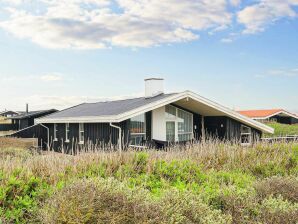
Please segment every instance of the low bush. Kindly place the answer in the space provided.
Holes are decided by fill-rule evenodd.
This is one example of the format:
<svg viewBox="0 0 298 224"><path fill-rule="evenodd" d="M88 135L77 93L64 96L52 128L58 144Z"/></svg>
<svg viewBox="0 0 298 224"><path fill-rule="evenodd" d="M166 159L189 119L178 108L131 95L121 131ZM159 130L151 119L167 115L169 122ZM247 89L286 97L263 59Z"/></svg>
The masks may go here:
<svg viewBox="0 0 298 224"><path fill-rule="evenodd" d="M268 197L270 198L264 200L261 205L260 208L260 213L258 217L258 221L262 223L271 224L297 224L298 210L298 204L289 202L281 197L276 198Z"/></svg>
<svg viewBox="0 0 298 224"><path fill-rule="evenodd" d="M204 223L217 224L230 223L230 217L222 214L217 210L212 210L209 206L205 204L196 196L190 193L185 192L183 193L175 190L165 192L161 198L157 200L151 198L149 192L139 189L129 189L124 184L112 179L94 179L90 180L82 180L74 183L53 194L44 204L38 215L38 221L44 223L123 223Z"/></svg>
<svg viewBox="0 0 298 224"><path fill-rule="evenodd" d="M293 177L289 176L285 177L275 176L273 177L267 178L263 180L259 181L255 184L255 188L260 199L264 199L271 196L275 197L282 196L283 198L295 203L298 203L298 181L297 177Z"/></svg>

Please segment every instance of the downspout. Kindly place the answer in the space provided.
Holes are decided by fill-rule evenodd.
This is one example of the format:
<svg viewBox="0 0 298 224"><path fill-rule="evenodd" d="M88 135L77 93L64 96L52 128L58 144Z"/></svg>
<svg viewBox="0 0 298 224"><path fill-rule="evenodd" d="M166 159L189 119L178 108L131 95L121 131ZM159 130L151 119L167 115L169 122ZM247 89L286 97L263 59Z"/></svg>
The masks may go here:
<svg viewBox="0 0 298 224"><path fill-rule="evenodd" d="M115 128L119 130L118 142L120 154L122 150L122 139L121 141L122 135L122 130L120 126L113 125L111 121L110 123L110 126Z"/></svg>

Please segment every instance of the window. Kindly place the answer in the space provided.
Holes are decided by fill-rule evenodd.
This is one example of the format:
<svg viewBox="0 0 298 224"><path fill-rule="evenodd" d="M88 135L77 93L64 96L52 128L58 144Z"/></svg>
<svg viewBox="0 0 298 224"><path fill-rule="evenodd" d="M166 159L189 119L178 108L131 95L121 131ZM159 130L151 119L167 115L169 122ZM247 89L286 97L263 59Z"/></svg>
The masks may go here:
<svg viewBox="0 0 298 224"><path fill-rule="evenodd" d="M131 135L130 144L134 146L139 146L143 145L146 138L146 129L145 114L140 114L142 115L139 115L130 119L130 133Z"/></svg>
<svg viewBox="0 0 298 224"><path fill-rule="evenodd" d="M166 141L171 142L175 142L175 136L176 138L175 131L175 122L173 121L167 121L166 124Z"/></svg>
<svg viewBox="0 0 298 224"><path fill-rule="evenodd" d="M182 110L178 109L177 108L178 114L178 137L179 141L187 141L191 140L193 132L192 127L192 114Z"/></svg>
<svg viewBox="0 0 298 224"><path fill-rule="evenodd" d="M69 123L66 123L65 130L65 137L66 135L65 140L67 142L69 142L69 134L70 130L69 127Z"/></svg>
<svg viewBox="0 0 298 224"><path fill-rule="evenodd" d="M83 144L84 142L84 124L80 123L79 126L79 144Z"/></svg>
<svg viewBox="0 0 298 224"><path fill-rule="evenodd" d="M167 141L176 141L176 139L179 141L190 141L193 137L193 114L183 110L175 107L171 105L167 105L165 109L166 127L166 137Z"/></svg>
<svg viewBox="0 0 298 224"><path fill-rule="evenodd" d="M251 145L252 141L252 137L251 128L244 125L241 125L241 144L244 145Z"/></svg>
<svg viewBox="0 0 298 224"><path fill-rule="evenodd" d="M57 141L57 135L58 129L57 128L57 124L54 124L54 141Z"/></svg>

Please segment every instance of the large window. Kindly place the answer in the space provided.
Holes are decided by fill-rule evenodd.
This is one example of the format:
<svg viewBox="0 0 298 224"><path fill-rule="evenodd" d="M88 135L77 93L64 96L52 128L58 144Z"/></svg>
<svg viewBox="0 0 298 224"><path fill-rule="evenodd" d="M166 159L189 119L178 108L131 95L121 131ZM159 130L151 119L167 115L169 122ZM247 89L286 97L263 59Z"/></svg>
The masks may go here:
<svg viewBox="0 0 298 224"><path fill-rule="evenodd" d="M84 125L85 124L81 123L79 125L79 144L84 144Z"/></svg>
<svg viewBox="0 0 298 224"><path fill-rule="evenodd" d="M65 130L65 137L66 135L65 140L67 142L69 142L69 131L70 133L69 123L66 123Z"/></svg>
<svg viewBox="0 0 298 224"><path fill-rule="evenodd" d="M146 139L146 129L145 114L140 114L142 115L139 115L130 119L130 136L131 134L130 144L134 146L139 146L144 144Z"/></svg>
<svg viewBox="0 0 298 224"><path fill-rule="evenodd" d="M171 142L176 141L188 141L192 139L193 137L193 114L183 110L175 107L171 105L167 105L165 109L166 127L166 140Z"/></svg>
<svg viewBox="0 0 298 224"><path fill-rule="evenodd" d="M244 125L241 125L241 144L244 145L251 145L252 141L252 133L251 128Z"/></svg>
<svg viewBox="0 0 298 224"><path fill-rule="evenodd" d="M59 140L57 139L57 135L58 129L57 128L57 124L54 124L54 141L55 141Z"/></svg>

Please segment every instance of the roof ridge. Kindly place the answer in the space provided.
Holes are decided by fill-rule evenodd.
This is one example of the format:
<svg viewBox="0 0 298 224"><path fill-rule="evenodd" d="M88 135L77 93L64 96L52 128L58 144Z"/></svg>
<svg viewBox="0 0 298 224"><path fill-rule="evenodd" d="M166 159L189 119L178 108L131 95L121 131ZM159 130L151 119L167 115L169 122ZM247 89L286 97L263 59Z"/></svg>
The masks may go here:
<svg viewBox="0 0 298 224"><path fill-rule="evenodd" d="M117 102L129 100L138 99L143 99L143 98L147 100L152 99L156 97L158 97L162 95L169 95L178 94L175 92L171 93L166 93L160 94L156 96L148 98L144 97L146 96L133 97L124 99L114 100L99 101L91 103L85 103L88 104L93 104L102 103L113 102Z"/></svg>

